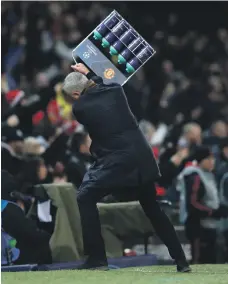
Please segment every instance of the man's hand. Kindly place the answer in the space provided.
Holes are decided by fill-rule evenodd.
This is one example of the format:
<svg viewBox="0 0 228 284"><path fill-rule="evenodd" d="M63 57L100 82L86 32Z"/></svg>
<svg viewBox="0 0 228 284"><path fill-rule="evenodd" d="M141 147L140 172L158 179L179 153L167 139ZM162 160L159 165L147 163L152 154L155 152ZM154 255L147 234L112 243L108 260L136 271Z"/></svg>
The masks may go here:
<svg viewBox="0 0 228 284"><path fill-rule="evenodd" d="M84 75L87 75L89 72L89 70L84 64L80 63L78 64L72 65L71 68L75 71L80 73Z"/></svg>
<svg viewBox="0 0 228 284"><path fill-rule="evenodd" d="M177 166L179 166L183 161L185 159L189 156L189 149L187 148L183 148L179 150L176 154L171 157L171 161Z"/></svg>

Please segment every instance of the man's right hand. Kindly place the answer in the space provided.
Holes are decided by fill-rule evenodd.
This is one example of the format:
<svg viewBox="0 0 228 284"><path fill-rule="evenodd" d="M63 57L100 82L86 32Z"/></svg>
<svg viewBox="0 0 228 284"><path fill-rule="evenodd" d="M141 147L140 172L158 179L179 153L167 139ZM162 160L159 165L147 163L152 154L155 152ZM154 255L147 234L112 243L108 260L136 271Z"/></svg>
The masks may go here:
<svg viewBox="0 0 228 284"><path fill-rule="evenodd" d="M90 72L88 68L83 64L81 63L77 63L79 64L71 65L71 67L72 69L77 72L82 73L80 74L86 75Z"/></svg>

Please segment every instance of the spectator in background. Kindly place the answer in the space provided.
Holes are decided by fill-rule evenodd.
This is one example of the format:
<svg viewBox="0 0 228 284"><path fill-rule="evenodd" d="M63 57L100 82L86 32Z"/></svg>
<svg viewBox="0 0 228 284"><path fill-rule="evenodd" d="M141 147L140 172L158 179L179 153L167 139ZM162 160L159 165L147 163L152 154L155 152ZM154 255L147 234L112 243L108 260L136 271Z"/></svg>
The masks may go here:
<svg viewBox="0 0 228 284"><path fill-rule="evenodd" d="M65 134L62 128L61 127L55 129L55 132L53 136L49 137L48 142L49 146L45 149L47 150L42 154L42 157L47 165L52 167L53 168L57 162L62 161L65 159L67 148L68 148L67 143L69 136Z"/></svg>
<svg viewBox="0 0 228 284"><path fill-rule="evenodd" d="M92 157L90 153L90 150L91 140L87 132L83 133L84 132L80 133L76 133L71 137L70 148L66 153L66 172L68 179L68 181L73 183L77 188L81 185L83 178L86 172L89 168L92 163Z"/></svg>
<svg viewBox="0 0 228 284"><path fill-rule="evenodd" d="M24 144L24 140L23 133L18 129L12 127L6 126L5 125L2 129L1 146L1 153L2 169L6 170L13 175L19 174L18 173L21 168L23 164L23 161L21 157L23 153Z"/></svg>
<svg viewBox="0 0 228 284"><path fill-rule="evenodd" d="M185 225L186 236L190 240L193 263L216 263L216 237L217 219L224 217L228 217L228 207L221 205L220 204L215 176L212 172L214 168L215 159L208 147L201 146L195 150L195 154L191 158L198 162L198 166L193 166L185 168L180 177L178 183L178 187L181 193L180 202L180 219Z"/></svg>
<svg viewBox="0 0 228 284"><path fill-rule="evenodd" d="M218 120L213 123L208 134L208 137L205 137L204 142L204 144L210 146L212 149L213 153L218 154L220 150L219 147L220 144L222 139L228 136L227 125L225 122L226 121Z"/></svg>
<svg viewBox="0 0 228 284"><path fill-rule="evenodd" d="M53 183L58 183L56 184L64 183L68 182L68 178L66 173L65 168L63 164L59 162L57 162L55 166L52 174L53 176Z"/></svg>
<svg viewBox="0 0 228 284"><path fill-rule="evenodd" d="M212 136L212 137L215 136L213 137L223 138L227 137L227 123L226 125L225 121L220 120L218 121L217 121L213 123L211 128Z"/></svg>
<svg viewBox="0 0 228 284"><path fill-rule="evenodd" d="M39 157L32 157L34 158L29 158L25 160L24 165L20 170L20 175L19 173L18 178L20 181L24 190L27 190L32 187L39 184L51 183L53 179L47 168L43 159Z"/></svg>
<svg viewBox="0 0 228 284"><path fill-rule="evenodd" d="M24 156L30 157L34 157L39 156L45 151L44 145L43 147L41 143L37 138L33 137L27 137L24 141Z"/></svg>
<svg viewBox="0 0 228 284"><path fill-rule="evenodd" d="M42 145L45 149L46 150L54 139L56 134L56 128L52 125L51 124L47 118L46 116L42 122L41 122L34 128L33 135Z"/></svg>
<svg viewBox="0 0 228 284"><path fill-rule="evenodd" d="M18 125L18 127L22 130L25 135L31 135L33 131L34 126L33 125L33 115L39 111L41 110L45 110L50 100L55 96L55 92L53 88L51 87L47 87L39 90L39 95L37 94L30 95L30 96L25 98L20 95L21 92L19 90L17 97L20 99L17 99L17 104L12 105L2 118L4 120L5 120L13 114L17 116L19 120Z"/></svg>
<svg viewBox="0 0 228 284"><path fill-rule="evenodd" d="M196 145L200 145L202 141L202 131L201 126L195 123L187 123L189 124L184 125L182 135L178 142L178 147L180 148L184 148L188 147L190 148L195 146Z"/></svg>
<svg viewBox="0 0 228 284"><path fill-rule="evenodd" d="M154 135L156 132L155 126L150 122L145 120L141 120L139 124L139 128L140 128L143 134L150 145L152 146L152 142ZM155 158L158 159L159 155L159 147L155 146L152 147L152 148Z"/></svg>
<svg viewBox="0 0 228 284"><path fill-rule="evenodd" d="M228 206L228 138L223 138L220 144L221 151L220 155L217 159L216 164L216 176L218 185L220 201L222 205ZM225 256L227 262L228 260L228 218L226 218L221 220L219 228L224 235L226 245Z"/></svg>
<svg viewBox="0 0 228 284"><path fill-rule="evenodd" d="M151 145L152 138L156 130L155 129L154 125L148 121L144 120L141 120L139 124L139 127L147 140Z"/></svg>
<svg viewBox="0 0 228 284"><path fill-rule="evenodd" d="M221 140L219 145L220 149L220 154L217 158L216 162L216 166L215 170L218 183L219 185L221 182L221 180L226 173L228 173L228 139L227 137L222 139ZM228 184L226 187L224 183L224 189L227 188L228 190Z"/></svg>
<svg viewBox="0 0 228 284"><path fill-rule="evenodd" d="M169 158L167 159L166 155L161 155L159 161L159 165L161 173L161 177L159 180L159 184L166 186L167 186L171 185L173 181L183 169L184 168L189 156L189 150L186 146L186 148L180 149Z"/></svg>
<svg viewBox="0 0 228 284"><path fill-rule="evenodd" d="M183 126L182 130L182 134L178 140L177 145L169 141L166 146L161 149L159 159L159 163L162 176L159 182L165 186L171 185L173 181L183 169L189 161L189 157L191 156L191 153L197 145L200 145L202 140L202 132L201 128L198 124L194 123L188 123Z"/></svg>
<svg viewBox="0 0 228 284"><path fill-rule="evenodd" d="M52 258L49 243L51 235L46 232L39 230L36 226L34 222L26 217L24 201L12 197L12 192L20 192L20 188L16 180L6 171L1 171L2 187L2 201L4 201L4 207L1 214L2 219L2 229L5 233L16 241L16 246L20 251L19 258L13 264L31 264L35 263L40 264L47 264L52 262Z"/></svg>

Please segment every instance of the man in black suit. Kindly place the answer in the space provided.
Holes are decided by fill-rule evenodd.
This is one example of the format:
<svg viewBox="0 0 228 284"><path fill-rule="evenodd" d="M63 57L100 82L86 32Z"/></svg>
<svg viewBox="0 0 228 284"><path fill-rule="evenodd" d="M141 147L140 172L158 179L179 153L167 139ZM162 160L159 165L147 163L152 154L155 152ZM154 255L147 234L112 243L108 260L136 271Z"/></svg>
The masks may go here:
<svg viewBox="0 0 228 284"><path fill-rule="evenodd" d="M70 73L65 79L62 90L74 100L73 107L73 112L77 120L85 126L92 140L92 144L90 148L91 153L96 161L85 175L78 194L78 203L80 211L83 233L85 252L88 256L87 261L83 264L82 269L101 269L107 267L107 260L105 252L104 242L102 237L98 211L95 204L103 197L109 194L115 195L120 193L131 196L135 195L139 201L158 235L168 248L170 255L176 262L178 271L185 272L189 272L190 270L183 251L174 229L168 218L160 208L156 200L156 192L154 183L160 176L160 172L150 147L139 128L136 120L130 109L124 92L121 86L117 84L104 85L101 77L94 76L83 64L77 64L72 67L75 72Z"/></svg>

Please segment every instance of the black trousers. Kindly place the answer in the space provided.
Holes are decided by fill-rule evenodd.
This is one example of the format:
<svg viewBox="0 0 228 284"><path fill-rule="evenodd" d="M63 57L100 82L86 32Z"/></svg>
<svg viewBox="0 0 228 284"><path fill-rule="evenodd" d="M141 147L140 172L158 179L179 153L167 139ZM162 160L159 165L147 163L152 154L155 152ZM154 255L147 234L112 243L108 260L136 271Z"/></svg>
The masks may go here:
<svg viewBox="0 0 228 284"><path fill-rule="evenodd" d="M116 194L120 196L122 194L124 200L129 199L129 201L133 198L137 197L145 213L150 220L157 234L167 247L172 258L176 260L185 260L185 256L182 248L175 231L174 228L169 219L160 207L156 199L156 191L153 181L145 184L139 188L118 189L106 189L98 188L89 182L87 183L83 183L80 189L77 198L81 217L84 245L85 255L88 255L88 261L95 262L107 262L104 243L101 233L101 228L98 210L96 204L98 202L105 196L109 194Z"/></svg>
<svg viewBox="0 0 228 284"><path fill-rule="evenodd" d="M202 264L215 264L216 262L216 229L208 229L204 228L201 226L195 226L195 224L188 223L185 228L186 234L187 237L190 242L191 246L192 259L192 263L195 264L199 263Z"/></svg>

